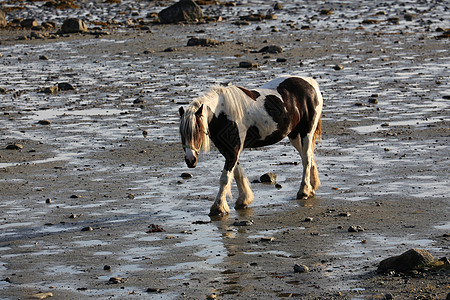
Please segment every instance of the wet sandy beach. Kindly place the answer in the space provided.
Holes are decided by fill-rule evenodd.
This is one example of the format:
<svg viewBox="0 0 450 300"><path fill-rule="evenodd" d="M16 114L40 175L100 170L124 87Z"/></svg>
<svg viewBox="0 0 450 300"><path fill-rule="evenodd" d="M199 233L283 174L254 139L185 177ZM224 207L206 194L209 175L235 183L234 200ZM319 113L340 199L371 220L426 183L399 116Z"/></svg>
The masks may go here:
<svg viewBox="0 0 450 300"><path fill-rule="evenodd" d="M258 12L266 14L274 4L242 1L236 6L205 5L201 9L209 16L222 16L224 21L201 24L156 25L151 15L170 3L124 1L116 5L97 2L66 10L43 10L41 2L18 3L28 8L7 13L7 19L35 17L41 22L51 20L59 24L69 15L85 19L91 33L55 36L56 29L38 31L44 38L27 38L33 31L14 28L1 29L0 128L0 299L27 299L38 293L52 293L54 299L208 299L276 299L280 298L319 299L445 299L450 292L448 268L399 274L376 274L378 262L413 248L427 249L435 258L449 257L449 65L449 40L441 37L442 29L449 28L449 10L444 4L423 2L419 4L398 1L388 4L329 2L325 4L280 2L284 8L273 12L278 18L238 25L239 17ZM281 189L259 183L251 184L256 198L250 209L235 212L223 220L211 220L207 215L218 188L218 181L224 160L216 150L201 156L197 169L186 169L178 133L178 109L215 84L236 84L254 88L281 74L312 76L319 82L324 97L323 136L317 147L316 158L322 184L315 199L295 200L301 177L300 157L287 140L270 147L243 152L241 163L251 182L266 172L276 172ZM193 37L217 39L221 44L213 47L186 47L188 40ZM283 47L283 52L275 54L259 53L260 48L274 44ZM48 93L42 90L69 82L75 89ZM308 273L294 273L295 263L309 266ZM257 63L257 68L239 68L240 62ZM365 231L348 233L349 226L361 226ZM5 149L11 144L22 144L19 150ZM183 172L193 173L189 180L180 177ZM97 25L109 19L116 21L107 26ZM245 226L238 222L252 220Z"/></svg>

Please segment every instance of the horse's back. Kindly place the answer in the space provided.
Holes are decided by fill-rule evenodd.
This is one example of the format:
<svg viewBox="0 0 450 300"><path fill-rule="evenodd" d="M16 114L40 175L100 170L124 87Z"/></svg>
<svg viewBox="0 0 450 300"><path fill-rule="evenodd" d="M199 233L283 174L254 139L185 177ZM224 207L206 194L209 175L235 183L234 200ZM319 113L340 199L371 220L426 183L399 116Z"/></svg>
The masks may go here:
<svg viewBox="0 0 450 300"><path fill-rule="evenodd" d="M318 90L319 86L316 80L310 77L296 76L286 75L282 75L270 81L259 87L261 89L269 89L276 90L280 85L280 84L289 79L300 80L307 82L307 83L313 87Z"/></svg>

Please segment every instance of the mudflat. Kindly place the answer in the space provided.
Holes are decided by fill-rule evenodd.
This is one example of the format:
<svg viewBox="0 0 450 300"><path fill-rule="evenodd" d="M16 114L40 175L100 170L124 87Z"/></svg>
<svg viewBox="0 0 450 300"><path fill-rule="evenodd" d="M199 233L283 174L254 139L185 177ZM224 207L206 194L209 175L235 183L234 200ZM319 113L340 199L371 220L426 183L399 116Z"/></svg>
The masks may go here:
<svg viewBox="0 0 450 300"><path fill-rule="evenodd" d="M449 41L445 34L450 13L443 3L412 5L394 1L388 5L369 2L319 4L315 2L298 4L279 2L278 10L264 2L201 5L204 14L213 18L194 24L156 24L155 13L172 3L122 1L116 4L93 1L91 5L75 2L79 8L45 8L43 1L4 5L7 19L35 17L40 23L52 19L57 25L73 14L85 20L90 30L82 34L56 34L58 28L26 30L12 25L1 29L0 128L0 299L22 299L51 296L56 299L116 298L195 299L269 299L273 298L330 299L447 299L450 292L448 264L399 272L377 273L378 262L416 248L428 250L436 259L449 257L449 79ZM210 220L208 212L218 188L218 181L224 160L215 149L201 156L196 169L186 169L178 131L178 110L213 85L238 84L251 89L283 74L313 76L319 83L324 98L323 135L315 150L322 185L314 199L295 200L301 177L300 156L287 140L266 148L244 151L240 161L252 184L256 200L247 210L233 210L226 218ZM259 176L270 171L277 174L277 186L258 182ZM206 46L186 46L193 37L215 40ZM260 51L272 44L282 51ZM248 18L258 13L271 18ZM5 9L22 5L27 9ZM180 177L188 171L192 178Z"/></svg>

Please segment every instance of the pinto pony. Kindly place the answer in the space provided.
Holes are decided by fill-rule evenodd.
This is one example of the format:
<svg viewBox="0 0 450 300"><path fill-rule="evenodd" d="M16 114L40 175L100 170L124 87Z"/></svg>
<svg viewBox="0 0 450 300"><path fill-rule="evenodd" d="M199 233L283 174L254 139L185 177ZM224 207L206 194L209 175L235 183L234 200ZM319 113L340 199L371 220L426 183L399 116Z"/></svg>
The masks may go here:
<svg viewBox="0 0 450 300"><path fill-rule="evenodd" d="M313 78L287 76L275 79L256 89L247 89L239 86L215 87L204 95L194 100L185 110L181 107L179 111L181 117L180 126L180 132L185 155L186 164L190 168L196 167L200 150L209 151L210 139L225 158L225 164L220 179L220 188L214 203L210 210L210 216L224 215L230 212L226 198L231 192L231 183L234 176L238 187L239 195L235 204L236 209L246 208L253 202L254 196L249 183L239 163L239 156L244 148L252 148L270 145L278 142L288 136L291 143L299 152L302 160L303 174L300 188L297 194L297 199L306 199L314 196L320 184L317 168L314 157L315 140L321 136L321 116L323 101L318 84Z"/></svg>

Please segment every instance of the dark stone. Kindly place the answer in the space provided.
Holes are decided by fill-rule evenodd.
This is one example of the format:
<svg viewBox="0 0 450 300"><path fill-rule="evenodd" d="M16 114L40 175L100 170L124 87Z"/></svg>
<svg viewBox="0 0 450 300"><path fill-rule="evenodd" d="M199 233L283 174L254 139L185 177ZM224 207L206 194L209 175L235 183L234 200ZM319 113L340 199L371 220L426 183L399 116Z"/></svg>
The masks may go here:
<svg viewBox="0 0 450 300"><path fill-rule="evenodd" d="M245 62L240 62L239 65L240 68L257 68L258 66L258 64L257 63Z"/></svg>
<svg viewBox="0 0 450 300"><path fill-rule="evenodd" d="M409 14L405 14L404 17L406 21L413 21L417 16L418 15L411 13L407 13Z"/></svg>
<svg viewBox="0 0 450 300"><path fill-rule="evenodd" d="M57 86L53 86L51 87L47 87L42 90L43 93L50 94L56 94L58 92L58 88Z"/></svg>
<svg viewBox="0 0 450 300"><path fill-rule="evenodd" d="M112 284L119 284L124 282L124 279L119 277L112 277L109 279L109 283Z"/></svg>
<svg viewBox="0 0 450 300"><path fill-rule="evenodd" d="M348 228L348 232L358 232L365 231L365 229L359 225L355 225L357 226L351 226Z"/></svg>
<svg viewBox="0 0 450 300"><path fill-rule="evenodd" d="M282 5L281 4L277 2L277 3L274 4L273 9L276 10L281 10L282 9Z"/></svg>
<svg viewBox="0 0 450 300"><path fill-rule="evenodd" d="M40 120L39 122L38 120L38 124L43 125L49 125L53 122L50 120Z"/></svg>
<svg viewBox="0 0 450 300"><path fill-rule="evenodd" d="M335 13L331 10L329 9L322 9L320 12L321 15L331 15Z"/></svg>
<svg viewBox="0 0 450 300"><path fill-rule="evenodd" d="M177 49L173 47L168 47L170 48L166 48L163 52L173 52L177 51Z"/></svg>
<svg viewBox="0 0 450 300"><path fill-rule="evenodd" d="M265 16L261 14L251 14L246 16L242 16L241 15L240 20L245 21L252 22L257 21L261 21L265 19Z"/></svg>
<svg viewBox="0 0 450 300"><path fill-rule="evenodd" d="M260 182L263 183L268 183L275 184L276 182L277 175L273 173L269 172L270 173L263 174L260 178Z"/></svg>
<svg viewBox="0 0 450 300"><path fill-rule="evenodd" d="M61 28L61 33L82 33L87 31L87 27L85 23L80 19L74 18L69 18L64 21Z"/></svg>
<svg viewBox="0 0 450 300"><path fill-rule="evenodd" d="M183 179L188 179L193 178L193 175L190 173L182 173L181 176Z"/></svg>
<svg viewBox="0 0 450 300"><path fill-rule="evenodd" d="M165 230L163 228L158 225L154 224L151 224L147 227L150 229L146 232L149 233L160 232L164 232Z"/></svg>
<svg viewBox="0 0 450 300"><path fill-rule="evenodd" d="M380 262L377 270L380 272L384 272L393 270L401 272L420 268L430 264L430 263L434 262L434 258L428 251L421 249L412 249L400 255L388 258Z"/></svg>
<svg viewBox="0 0 450 300"><path fill-rule="evenodd" d="M388 22L392 24L397 25L400 23L400 18L398 17L390 17L392 18L388 18Z"/></svg>
<svg viewBox="0 0 450 300"><path fill-rule="evenodd" d="M297 264L295 264L294 267L294 272L297 273L305 273L309 272L309 267L305 265Z"/></svg>
<svg viewBox="0 0 450 300"><path fill-rule="evenodd" d="M385 294L384 297L385 300L390 300L394 299L393 295L391 294Z"/></svg>
<svg viewBox="0 0 450 300"><path fill-rule="evenodd" d="M21 144L15 143L17 144L10 144L6 146L6 149L9 150L19 150L23 149L23 145Z"/></svg>
<svg viewBox="0 0 450 300"><path fill-rule="evenodd" d="M195 38L190 38L188 41L187 46L215 46L220 44L221 43L217 40L204 38L199 38L193 37Z"/></svg>
<svg viewBox="0 0 450 300"><path fill-rule="evenodd" d="M243 221L237 221L233 223L233 226L251 226L255 223L251 220L245 220Z"/></svg>
<svg viewBox="0 0 450 300"><path fill-rule="evenodd" d="M283 52L283 50L281 46L275 45L269 45L271 46L266 46L259 50L260 53L273 53L271 54L279 53Z"/></svg>
<svg viewBox="0 0 450 300"><path fill-rule="evenodd" d="M155 288L149 288L145 291L148 293L162 293L163 291L163 289Z"/></svg>
<svg viewBox="0 0 450 300"><path fill-rule="evenodd" d="M35 26L38 26L38 23L36 19L26 19L22 21L21 20L20 25L24 28L31 28Z"/></svg>
<svg viewBox="0 0 450 300"><path fill-rule="evenodd" d="M75 90L75 89L71 84L67 83L58 83L58 89L61 91Z"/></svg>
<svg viewBox="0 0 450 300"><path fill-rule="evenodd" d="M203 13L201 9L194 1L190 0L181 0L175 4L162 10L158 15L161 23L165 24L182 22L186 22L191 23L196 22L203 17Z"/></svg>

